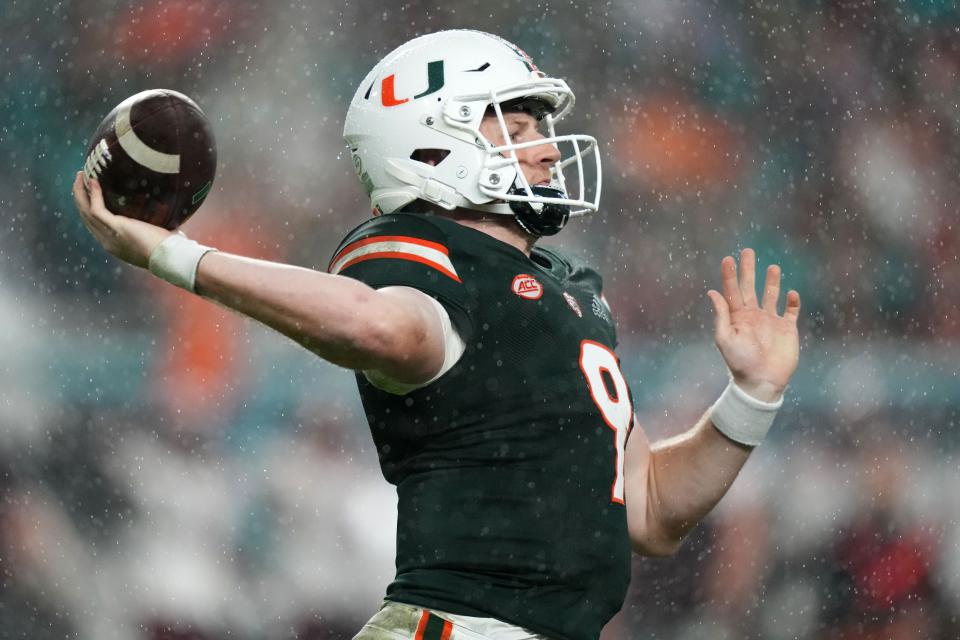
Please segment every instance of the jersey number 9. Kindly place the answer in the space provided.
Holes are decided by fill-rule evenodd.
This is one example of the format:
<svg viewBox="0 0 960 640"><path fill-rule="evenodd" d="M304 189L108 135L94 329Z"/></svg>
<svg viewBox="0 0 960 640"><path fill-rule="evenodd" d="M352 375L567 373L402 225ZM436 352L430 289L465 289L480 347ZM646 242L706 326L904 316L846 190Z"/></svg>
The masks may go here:
<svg viewBox="0 0 960 640"><path fill-rule="evenodd" d="M616 357L612 350L601 344L590 340L582 340L580 347L579 365L584 375L592 398L608 427L614 431L616 455L614 482L611 491L611 501L624 504L624 453L627 436L632 424L633 413L627 384L621 371Z"/></svg>

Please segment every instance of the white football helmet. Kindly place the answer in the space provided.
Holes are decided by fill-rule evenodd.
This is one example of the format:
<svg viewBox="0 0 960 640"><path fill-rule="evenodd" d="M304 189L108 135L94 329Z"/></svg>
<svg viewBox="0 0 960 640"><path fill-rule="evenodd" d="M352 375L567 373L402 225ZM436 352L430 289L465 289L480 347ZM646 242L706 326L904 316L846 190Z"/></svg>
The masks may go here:
<svg viewBox="0 0 960 640"><path fill-rule="evenodd" d="M351 101L343 133L360 180L370 196L375 215L394 212L419 199L450 209L459 207L516 216L522 227L537 235L555 234L570 216L582 216L598 209L601 183L601 160L595 138L584 135L557 135L553 125L573 107L574 94L563 80L546 77L523 51L502 38L479 31L453 30L431 33L409 41L383 58L366 77ZM500 105L525 100L541 106L546 138L512 145ZM563 155L551 168L551 187L531 186L524 176L515 151L539 145L557 145ZM495 110L506 144L495 146L481 135L479 126L489 106ZM563 170L574 164L578 172L573 192ZM592 157L596 165L590 185L586 182L584 162ZM443 159L434 165L419 160L424 149Z"/></svg>

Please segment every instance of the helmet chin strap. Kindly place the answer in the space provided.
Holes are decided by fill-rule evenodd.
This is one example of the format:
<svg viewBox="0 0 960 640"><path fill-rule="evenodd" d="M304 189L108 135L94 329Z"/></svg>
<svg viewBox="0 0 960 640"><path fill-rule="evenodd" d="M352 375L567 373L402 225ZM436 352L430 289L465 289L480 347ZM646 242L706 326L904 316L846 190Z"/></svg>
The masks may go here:
<svg viewBox="0 0 960 640"><path fill-rule="evenodd" d="M471 203L464 204L457 208L499 215L507 215L513 217L521 228L527 233L535 237L549 236L558 233L565 225L569 218L569 206L563 205L520 202L502 202L475 205ZM540 206L540 213L534 208ZM551 197L556 197L552 194L545 194Z"/></svg>
<svg viewBox="0 0 960 640"><path fill-rule="evenodd" d="M398 179L417 188L422 196L446 209L461 207L488 213L503 215L512 215L523 230L535 237L549 236L558 233L569 220L571 207L563 204L516 201L499 202L483 204L474 204L467 202L453 189L429 177L421 175L412 168L391 159L387 164L387 172ZM547 198L564 198L565 194L561 189L545 186L521 186L514 184L507 193L513 195L532 195Z"/></svg>
<svg viewBox="0 0 960 640"><path fill-rule="evenodd" d="M529 234L536 237L555 235L565 226L569 219L571 209L569 205L550 203L534 203L523 201L501 201L485 204L462 203L458 207L481 212L513 216L521 228ZM562 198L565 194L560 190L552 187L540 186L531 186L530 188L534 196L553 198ZM508 193L519 195L527 195L525 190L514 186Z"/></svg>
<svg viewBox="0 0 960 640"><path fill-rule="evenodd" d="M509 205L504 201L500 201L483 204L473 204L466 200L466 204L461 205L462 208L488 213L492 213L500 215L513 215L513 212Z"/></svg>
<svg viewBox="0 0 960 640"><path fill-rule="evenodd" d="M554 235L560 231L569 220L571 208L569 205L552 203L534 203L523 201L509 201L508 205L519 225L530 234L538 237ZM559 189L546 186L530 186L533 195L546 198L565 198L565 193ZM509 193L523 195L526 191L514 186Z"/></svg>

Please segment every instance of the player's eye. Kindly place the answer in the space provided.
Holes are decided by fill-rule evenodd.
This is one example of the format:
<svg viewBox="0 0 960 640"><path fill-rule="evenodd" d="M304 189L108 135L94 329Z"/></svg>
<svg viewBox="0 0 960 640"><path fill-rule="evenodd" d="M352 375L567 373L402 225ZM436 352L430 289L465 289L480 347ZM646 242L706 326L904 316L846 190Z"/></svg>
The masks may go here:
<svg viewBox="0 0 960 640"><path fill-rule="evenodd" d="M508 132L512 141L520 141L524 139L528 133L530 129L530 127L523 124L518 124L514 126L509 128Z"/></svg>

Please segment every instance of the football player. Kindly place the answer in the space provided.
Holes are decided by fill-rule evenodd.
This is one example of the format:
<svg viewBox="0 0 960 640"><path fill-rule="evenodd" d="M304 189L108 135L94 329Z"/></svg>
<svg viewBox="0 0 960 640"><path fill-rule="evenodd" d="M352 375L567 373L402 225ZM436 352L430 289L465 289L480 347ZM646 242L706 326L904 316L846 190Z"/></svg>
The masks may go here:
<svg viewBox="0 0 960 640"><path fill-rule="evenodd" d="M770 427L798 359L799 294L788 292L784 314L777 314L781 271L768 268L761 300L756 297L753 251L720 262L721 292L707 291L715 311L715 338L732 378L716 403L684 434L652 446L635 422L631 394L616 357L617 335L598 272L574 256L535 243L599 207L600 154L593 137L557 134L555 126L572 108L575 96L564 81L544 75L524 52L502 39L479 31L436 32L410 41L386 56L363 80L349 107L344 132L360 180L370 197L374 216L351 231L334 253L327 273L217 252L177 234L106 211L96 180L88 195L78 174L73 192L85 224L109 252L168 281L233 308L280 331L328 361L354 370L384 475L399 494L396 573L383 607L360 632L358 638L594 638L622 605L629 578L631 549L654 556L674 553L686 533L718 502Z"/></svg>

